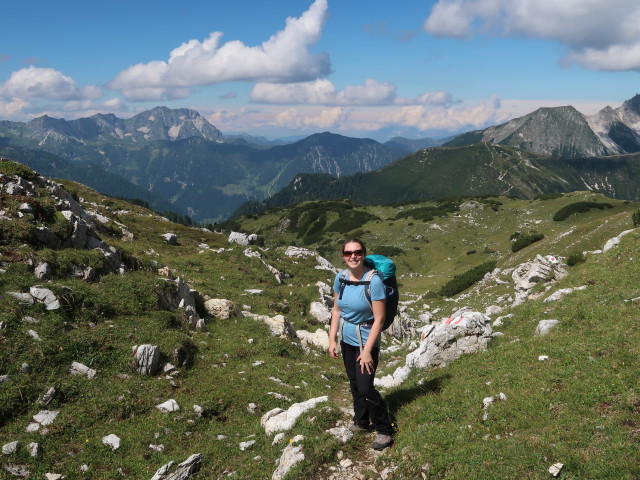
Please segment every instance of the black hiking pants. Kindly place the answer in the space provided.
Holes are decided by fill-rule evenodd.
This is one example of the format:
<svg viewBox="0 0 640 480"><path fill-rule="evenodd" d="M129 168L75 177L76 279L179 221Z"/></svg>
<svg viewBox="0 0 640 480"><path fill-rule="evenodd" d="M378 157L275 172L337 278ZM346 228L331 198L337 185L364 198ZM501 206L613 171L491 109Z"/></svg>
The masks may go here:
<svg viewBox="0 0 640 480"><path fill-rule="evenodd" d="M386 406L379 392L375 389L374 384L375 370L377 369L379 354L379 348L374 348L372 352L372 356L374 363L374 368L373 372L369 374L366 370L362 373L360 365L356 360L360 353L359 347L351 345L341 342L342 355L344 364L349 381L354 404L354 415L353 420L355 424L365 428L372 424L377 432L389 435L393 435L394 431L390 421Z"/></svg>

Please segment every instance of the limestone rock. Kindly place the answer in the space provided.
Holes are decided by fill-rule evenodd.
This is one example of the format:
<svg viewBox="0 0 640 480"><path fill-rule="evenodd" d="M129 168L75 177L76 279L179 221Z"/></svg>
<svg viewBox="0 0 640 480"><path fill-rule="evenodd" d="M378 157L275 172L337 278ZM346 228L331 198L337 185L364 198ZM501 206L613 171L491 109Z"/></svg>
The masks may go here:
<svg viewBox="0 0 640 480"><path fill-rule="evenodd" d="M411 367L406 365L396 369L393 374L389 374L379 378L374 378L374 384L379 387L384 388L390 388L395 387L399 385L405 381L408 377L411 371Z"/></svg>
<svg viewBox="0 0 640 480"><path fill-rule="evenodd" d="M199 471L201 465L202 455L200 454L194 454L178 465L173 473L169 473L175 462L172 461L166 464L156 471L151 480L185 480L192 476Z"/></svg>
<svg viewBox="0 0 640 480"><path fill-rule="evenodd" d="M50 264L46 262L42 262L37 265L34 270L34 274L38 280L47 280L51 278L52 272L52 268Z"/></svg>
<svg viewBox="0 0 640 480"><path fill-rule="evenodd" d="M223 320L227 320L232 317L236 317L241 316L241 312L235 303L229 300L225 299L208 299L204 304L206 311L211 315L218 319Z"/></svg>
<svg viewBox="0 0 640 480"><path fill-rule="evenodd" d="M536 328L535 335L538 336L543 336L547 334L558 324L560 320L550 319L548 320L541 320L538 324Z"/></svg>
<svg viewBox="0 0 640 480"><path fill-rule="evenodd" d="M584 290L588 287L584 285L579 287L559 289L551 295L543 300L544 303L548 303L553 301L557 301L561 299L565 296L575 291Z"/></svg>
<svg viewBox="0 0 640 480"><path fill-rule="evenodd" d="M272 475L272 480L283 480L292 467L305 460L305 456L302 451L302 446L291 444L284 448L284 450L278 462L278 466Z"/></svg>
<svg viewBox="0 0 640 480"><path fill-rule="evenodd" d="M324 303L318 302L312 302L310 306L310 315L314 317L319 323L325 324L329 324L331 319L331 312L328 307Z"/></svg>
<svg viewBox="0 0 640 480"><path fill-rule="evenodd" d="M174 399L170 399L165 402L156 406L156 408L162 412L167 413L178 411L180 408L176 401Z"/></svg>
<svg viewBox="0 0 640 480"><path fill-rule="evenodd" d="M327 396L322 396L302 402L293 404L285 411L279 408L268 411L261 419L261 424L264 428L266 433L269 435L276 432L290 430L300 416L320 403L329 401Z"/></svg>
<svg viewBox="0 0 640 480"><path fill-rule="evenodd" d="M518 305L524 301L533 287L538 283L553 280L558 280L565 277L568 273L559 263L550 260L538 254L535 260L521 264L513 271L512 276L516 292L516 297L514 305Z"/></svg>
<svg viewBox="0 0 640 480"><path fill-rule="evenodd" d="M139 346L134 347L134 351L136 363L136 371L142 375L155 375L159 369L160 355L160 350L158 346L153 346L149 344L144 344Z"/></svg>
<svg viewBox="0 0 640 480"><path fill-rule="evenodd" d="M345 443L351 439L354 435L353 431L346 427L335 427L325 431L335 437L339 442Z"/></svg>
<svg viewBox="0 0 640 480"><path fill-rule="evenodd" d="M30 295L36 300L40 302L45 304L45 308L48 310L55 310L59 309L61 305L53 292L49 289L41 287L35 286L30 288Z"/></svg>
<svg viewBox="0 0 640 480"><path fill-rule="evenodd" d="M316 347L321 349L327 352L329 345L329 337L327 332L323 329L318 329L313 333L309 332L305 330L300 330L296 331L296 335L300 340L302 344L311 347Z"/></svg>
<svg viewBox="0 0 640 480"><path fill-rule="evenodd" d="M237 232L231 232L228 238L228 242L237 244L241 246L247 246L255 242L258 238L256 234L248 234Z"/></svg>
<svg viewBox="0 0 640 480"><path fill-rule="evenodd" d="M166 233L161 235L161 236L168 245L177 245L177 237L175 234L171 233Z"/></svg>
<svg viewBox="0 0 640 480"><path fill-rule="evenodd" d="M2 453L5 455L10 455L15 453L19 450L21 445L19 441L14 441L3 445L2 449Z"/></svg>
<svg viewBox="0 0 640 480"><path fill-rule="evenodd" d="M42 449L40 445L38 443L32 442L33 443L29 443L28 447L29 453L31 457L40 457L42 454Z"/></svg>
<svg viewBox="0 0 640 480"><path fill-rule="evenodd" d="M70 373L73 375L85 375L88 379L94 378L97 373L96 371L92 369L81 363L74 361L71 366Z"/></svg>
<svg viewBox="0 0 640 480"><path fill-rule="evenodd" d="M116 435L114 434L110 434L102 438L102 443L107 446L111 448L113 452L114 451L116 450L120 447L121 439Z"/></svg>
<svg viewBox="0 0 640 480"><path fill-rule="evenodd" d="M439 324L435 325L429 325L423 332L423 338L418 348L407 355L406 360L407 366L423 368L446 366L461 355L486 349L493 333L488 317L480 312L463 309Z"/></svg>

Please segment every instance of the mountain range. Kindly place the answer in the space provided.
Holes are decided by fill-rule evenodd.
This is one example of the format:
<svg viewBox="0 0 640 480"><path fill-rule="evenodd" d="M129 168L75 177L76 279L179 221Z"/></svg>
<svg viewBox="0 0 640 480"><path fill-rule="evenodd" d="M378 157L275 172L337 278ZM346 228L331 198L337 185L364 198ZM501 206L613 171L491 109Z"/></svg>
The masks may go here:
<svg viewBox="0 0 640 480"><path fill-rule="evenodd" d="M128 119L102 114L70 121L43 116L27 123L0 121L0 155L21 161L47 175L83 182L102 193L145 200L157 211L169 209L203 223L223 220L239 207L249 212L266 199L274 205L294 198L306 200L328 197L331 193L366 203L452 196L465 191L475 194L508 194L526 197L547 192L589 188L622 198L639 199L635 179L637 158L634 154L640 151L640 94L615 109L608 107L592 116L583 115L571 106L539 109L527 115L487 129L468 132L451 139L430 139L412 140L396 137L384 143L369 139L352 138L325 132L284 144L244 134L226 137L195 110L158 107ZM497 148L490 143L512 148Z"/></svg>
<svg viewBox="0 0 640 480"><path fill-rule="evenodd" d="M166 207L167 201L176 212L187 214L197 221L204 222L224 219L234 209L249 200L261 200L279 191L296 175L302 172L331 174L338 177L364 171L373 171L411 152L413 147L398 143L385 145L370 139L358 139L323 132L285 145L268 145L253 137L231 137L228 142L219 131L197 112L186 109L171 110L165 107L158 107L125 120L112 115L100 115L69 121L44 116L25 123L0 121L0 154L17 160L15 151L23 152L18 156L30 166L50 175L83 182L103 193L116 196L127 184L127 191L139 198L147 198L153 208ZM65 163L75 167L63 169L47 168L55 163ZM94 174L98 168L115 177ZM93 176L86 173L86 168L93 170ZM59 157L57 162L51 155Z"/></svg>

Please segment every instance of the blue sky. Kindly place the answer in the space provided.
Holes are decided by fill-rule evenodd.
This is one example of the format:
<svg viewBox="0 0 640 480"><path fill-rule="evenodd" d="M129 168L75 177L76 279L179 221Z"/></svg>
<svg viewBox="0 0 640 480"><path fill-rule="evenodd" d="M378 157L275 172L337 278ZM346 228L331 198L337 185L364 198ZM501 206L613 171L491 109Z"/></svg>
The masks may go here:
<svg viewBox="0 0 640 480"><path fill-rule="evenodd" d="M393 3L379 0L175 1L154 0L95 2L68 0L61 2L35 0L30 2L6 2L2 9L5 21L0 32L0 120L27 121L42 115L70 119L111 112L124 119L158 105L195 108L225 134L244 132L270 137L299 136L321 131L385 140L397 134L413 138L440 137L497 124L544 106L572 105L589 116L608 104L615 108L638 92L638 73L640 69L640 4L635 0L403 0Z"/></svg>

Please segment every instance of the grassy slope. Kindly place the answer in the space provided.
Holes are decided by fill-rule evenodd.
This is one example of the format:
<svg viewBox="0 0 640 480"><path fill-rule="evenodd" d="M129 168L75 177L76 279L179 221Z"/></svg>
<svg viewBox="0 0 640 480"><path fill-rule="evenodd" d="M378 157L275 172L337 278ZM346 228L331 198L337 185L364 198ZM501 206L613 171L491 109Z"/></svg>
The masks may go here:
<svg viewBox="0 0 640 480"><path fill-rule="evenodd" d="M278 285L259 260L245 257L240 246L218 254L208 251L199 254L199 243L228 248L225 236L159 221L137 207L102 197L78 185L68 184L81 198L98 203L103 214L127 208L116 217L137 236L134 242L106 239L142 262L142 270L122 276L105 276L96 284L57 278L49 287L65 294L69 307L57 313L20 305L5 295L0 300L0 315L8 327L1 332L0 374L11 374L11 382L3 384L0 444L15 440L41 442L45 453L41 459L31 459L25 451L2 461L27 465L35 479L52 470L76 479L81 465L90 464L90 478L119 478L118 467L130 478L148 478L166 461L182 461L196 451L204 456L201 478L216 478L225 472L236 472L235 478L269 478L284 445L272 446L259 424L260 415L247 414L246 405L254 401L261 412L291 404L266 394L273 391L289 396L292 402L329 394L329 407L301 420L288 435L304 434L306 462L297 471L308 478L318 466L334 461L338 448L356 455L365 443L361 435L344 447L325 433L341 415L337 407L348 403L345 381L339 363L321 355L308 355L287 341L271 337L261 323L247 318L211 322L206 332L190 332L183 325L180 313L156 310L157 266L169 266L195 289L213 298L228 298L259 313L274 314L273 303L286 303L295 328L318 328L305 312L318 295L315 281L330 281L330 273L313 269L311 261L287 259L277 247L262 252L266 261L294 275L285 285ZM446 369L415 372L404 385L385 394L400 426L397 445L381 458L400 465L395 478L416 478L421 467L433 478L547 478L546 468L557 460L566 464L564 478L637 478L639 392L637 388L637 305L622 301L640 296L636 282L640 240L637 233L626 236L621 247L576 266L560 286L592 285L556 304L533 302L520 308L487 353L462 358ZM497 258L500 267L512 267L538 253L559 255L601 247L605 240L630 227L630 212L638 206L610 200L615 209L592 211L558 223L549 220L563 204L595 197L589 193L576 193L559 199L529 202L502 198L498 213L489 208L468 210L426 223L412 219L393 220L400 207L368 207L367 211L380 217L362 226L370 246L393 245L406 252L396 258L401 273L425 274L401 279L405 300L435 290L453 275L490 258ZM157 344L168 358L179 345L195 351L194 366L180 368L172 384L166 377L142 378L133 373L130 346L143 343ZM60 392L49 408L61 412L46 436L24 432L30 417L41 409L35 399L51 384ZM11 262L0 279L2 293L38 283L24 263ZM546 235L546 239L512 255L509 234L532 227ZM17 245L2 247L4 262L46 255ZM538 319L557 318L563 322L553 334L543 339L532 337ZM508 290L502 285L466 299L464 303L480 308ZM74 359L99 370L93 381L67 375L68 367ZM483 397L501 392L509 398L490 407L488 422L481 423ZM449 311L455 306L429 294L426 299L408 308L414 317L421 312L424 301ZM154 406L173 397L182 408L178 414L160 414ZM122 448L111 453L99 439L112 432L123 438ZM276 227L283 212L254 219L253 227ZM179 246L167 246L159 236L171 230L179 236ZM266 241L301 242L293 235L269 233ZM197 418L190 409L194 403L205 407L205 418ZM393 354L383 359L383 374L392 371ZM34 328L44 340L37 344L25 332ZM263 296L247 296L246 288L263 288ZM239 451L239 442L257 440L248 451ZM20 320L27 314L41 320L34 326ZM20 374L21 363L29 362L33 373ZM165 444L164 452L153 452L148 444ZM332 242L343 235L335 232L326 237ZM536 359L543 353L551 358L544 363ZM268 378L277 377L289 386L281 385ZM497 253L482 253L487 245ZM430 241L414 240L420 234Z"/></svg>

